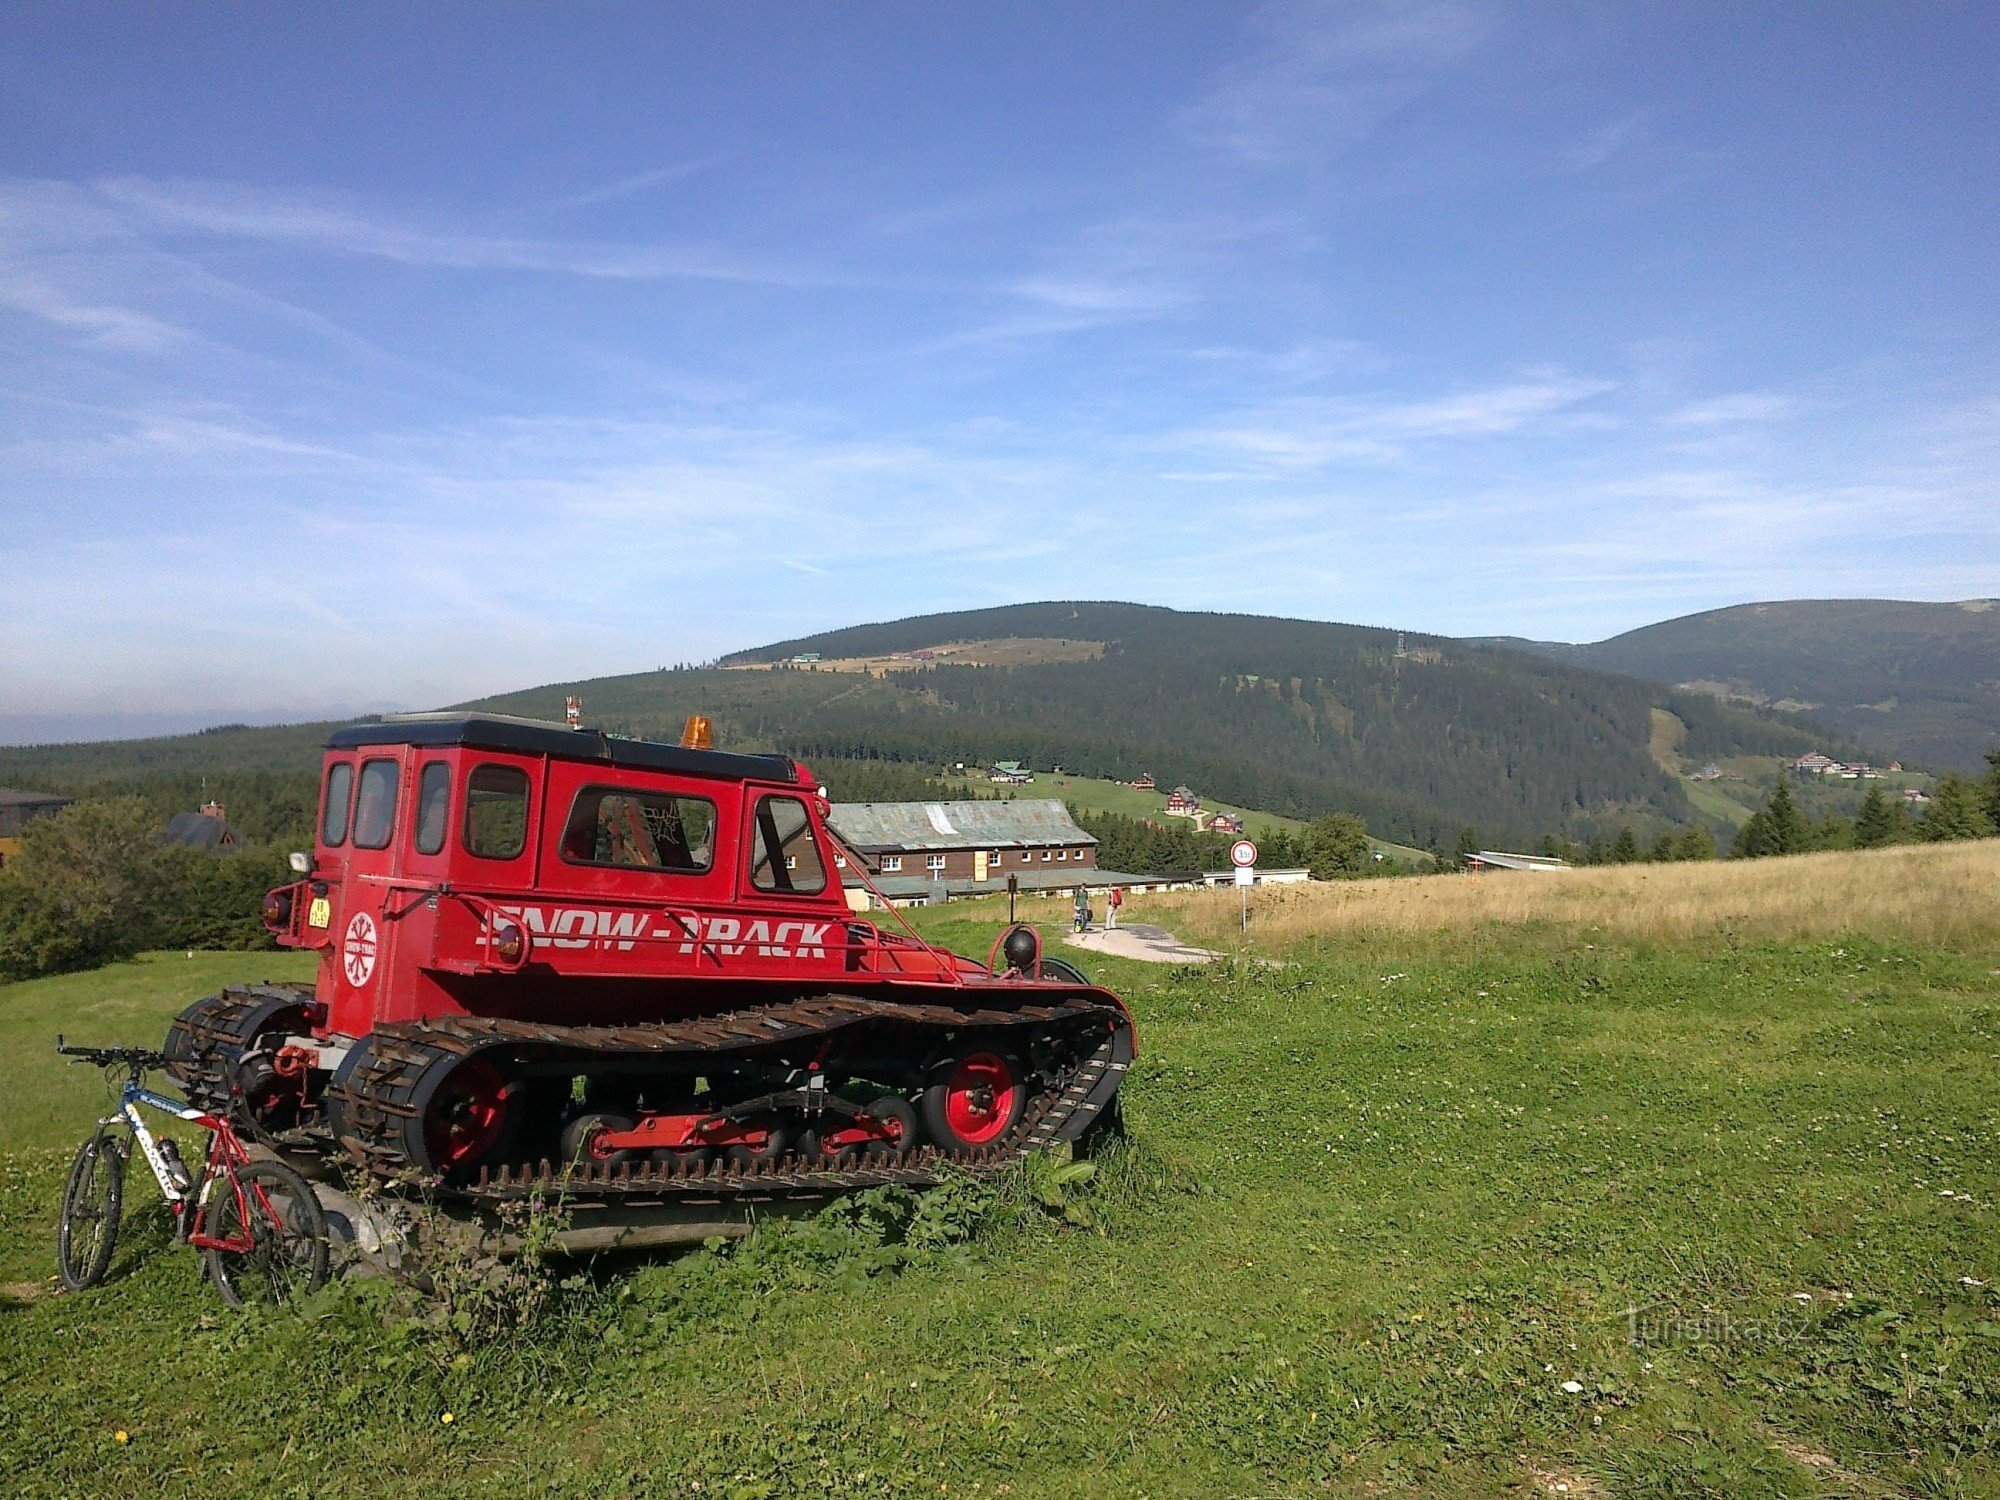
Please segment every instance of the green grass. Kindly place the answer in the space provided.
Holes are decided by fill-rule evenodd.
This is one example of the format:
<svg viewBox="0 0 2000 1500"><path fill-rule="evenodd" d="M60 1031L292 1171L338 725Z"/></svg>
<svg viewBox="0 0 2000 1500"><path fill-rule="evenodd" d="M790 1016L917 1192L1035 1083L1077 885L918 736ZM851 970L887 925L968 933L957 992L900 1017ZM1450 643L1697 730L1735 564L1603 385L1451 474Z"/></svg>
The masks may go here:
<svg viewBox="0 0 2000 1500"><path fill-rule="evenodd" d="M161 1046L170 1020L186 1005L229 984L265 980L309 982L314 974L313 955L295 952L245 953L154 953L98 971L0 987L0 1151L76 1145L89 1130L107 1096L98 1071L57 1056L53 1050L58 1032L75 1044Z"/></svg>
<svg viewBox="0 0 2000 1500"><path fill-rule="evenodd" d="M1003 798L1057 798L1088 812L1113 813L1136 818L1166 819L1167 790L1143 791L1121 782L1075 775L1038 772L1035 782L1025 785L992 784L983 776L941 776L942 781L962 787L969 796L993 795ZM1276 829L1295 834L1307 826L1300 820L1216 801L1203 796L1204 813L1232 813L1245 819L1245 835L1255 840ZM1392 858L1427 862L1429 852L1372 838L1371 848Z"/></svg>
<svg viewBox="0 0 2000 1500"><path fill-rule="evenodd" d="M1095 1228L1066 1228L1011 1195L968 1243L894 1251L851 1222L770 1233L744 1249L602 1262L557 1290L553 1312L496 1341L384 1317L383 1293L338 1289L305 1313L261 1322L226 1314L156 1229L138 1235L107 1287L75 1297L48 1294L49 1225L68 1149L98 1107L99 1085L43 1056L52 1032L151 1039L182 999L216 980L278 973L266 955L144 960L99 974L0 989L0 1281L0 1493L87 1495L1289 1496L1546 1494L1555 1482L1626 1496L2000 1493L2000 953L1949 954L1864 943L1653 949L1539 933L1467 933L1395 947L1309 945L1283 965L1171 971L1092 958L1090 971L1130 996L1143 1052L1126 1090L1132 1137L1080 1191ZM956 906L917 919L964 950L983 952L996 927ZM1647 1307L1635 1347L1624 1310Z"/></svg>

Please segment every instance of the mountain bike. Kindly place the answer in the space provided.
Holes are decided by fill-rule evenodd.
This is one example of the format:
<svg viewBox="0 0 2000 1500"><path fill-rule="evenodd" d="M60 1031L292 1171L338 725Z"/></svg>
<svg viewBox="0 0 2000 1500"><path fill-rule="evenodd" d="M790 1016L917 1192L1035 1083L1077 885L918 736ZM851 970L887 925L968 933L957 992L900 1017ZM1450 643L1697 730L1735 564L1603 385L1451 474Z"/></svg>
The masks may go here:
<svg viewBox="0 0 2000 1500"><path fill-rule="evenodd" d="M203 1253L208 1275L225 1302L235 1307L286 1302L322 1287L329 1271L329 1244L324 1213L309 1183L295 1170L279 1161L252 1158L227 1118L204 1111L145 1087L144 1076L167 1065L164 1054L137 1047L70 1047L58 1035L57 1053L105 1069L126 1071L116 1111L103 1119L75 1156L64 1190L57 1236L58 1272L63 1287L76 1292L101 1284L110 1265L121 1225L125 1173L135 1141L157 1180L178 1241ZM140 1114L142 1106L210 1132L200 1173L191 1172L172 1138L155 1137Z"/></svg>

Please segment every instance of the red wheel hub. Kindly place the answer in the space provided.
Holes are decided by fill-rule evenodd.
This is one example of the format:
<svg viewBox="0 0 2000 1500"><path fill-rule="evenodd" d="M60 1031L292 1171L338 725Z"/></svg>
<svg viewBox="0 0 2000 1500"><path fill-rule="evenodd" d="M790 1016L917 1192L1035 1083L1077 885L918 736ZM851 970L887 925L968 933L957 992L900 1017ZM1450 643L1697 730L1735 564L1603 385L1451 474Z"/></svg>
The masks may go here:
<svg viewBox="0 0 2000 1500"><path fill-rule="evenodd" d="M507 1083L500 1071L484 1058L474 1057L461 1064L441 1085L431 1100L424 1135L433 1170L447 1171L476 1161L498 1141L504 1128L509 1099Z"/></svg>
<svg viewBox="0 0 2000 1500"><path fill-rule="evenodd" d="M1015 1116L1016 1096L1021 1086L1007 1060L993 1053L983 1052L968 1055L956 1064L945 1082L944 1115L956 1137L971 1145L984 1145L1003 1135Z"/></svg>

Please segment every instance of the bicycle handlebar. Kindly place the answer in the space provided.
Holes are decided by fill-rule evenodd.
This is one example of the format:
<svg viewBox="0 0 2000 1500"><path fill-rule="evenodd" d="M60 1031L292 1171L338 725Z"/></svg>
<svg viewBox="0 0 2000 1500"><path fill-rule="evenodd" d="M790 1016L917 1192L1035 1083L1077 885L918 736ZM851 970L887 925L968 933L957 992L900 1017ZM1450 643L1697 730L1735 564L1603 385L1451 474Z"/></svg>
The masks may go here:
<svg viewBox="0 0 2000 1500"><path fill-rule="evenodd" d="M164 1054L151 1049L136 1047L96 1047L74 1046L66 1044L61 1034L58 1034L56 1052L101 1067L127 1066L140 1071L164 1068L169 1060Z"/></svg>

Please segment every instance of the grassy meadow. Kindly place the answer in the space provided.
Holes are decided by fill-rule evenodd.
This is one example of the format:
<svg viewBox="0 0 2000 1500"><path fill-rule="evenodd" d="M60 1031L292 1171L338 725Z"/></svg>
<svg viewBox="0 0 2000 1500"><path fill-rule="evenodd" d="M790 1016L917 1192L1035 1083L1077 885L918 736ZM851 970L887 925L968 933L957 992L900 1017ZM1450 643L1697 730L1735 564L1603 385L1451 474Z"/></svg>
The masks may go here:
<svg viewBox="0 0 2000 1500"><path fill-rule="evenodd" d="M68 1153L103 1099L96 1075L55 1065L51 1036L152 1038L183 999L220 980L292 972L270 956L167 956L0 992L0 1494L784 1496L1973 1496L2000 1493L2000 902L2000 845L1541 878L1453 877L1256 893L1252 954L1189 970L1090 959L1139 1015L1142 1057L1126 1088L1129 1131L1080 1183L1043 1169L1004 1186L874 1203L706 1251L552 1265L537 1295L457 1296L441 1317L379 1285L335 1287L300 1312L258 1321L227 1313L155 1226L134 1230L106 1287L74 1297L51 1291L49 1226ZM1229 941L1233 891L1149 905L1191 937ZM932 935L982 953L1002 918L989 904L918 913ZM151 1196L135 1171L131 1213Z"/></svg>

